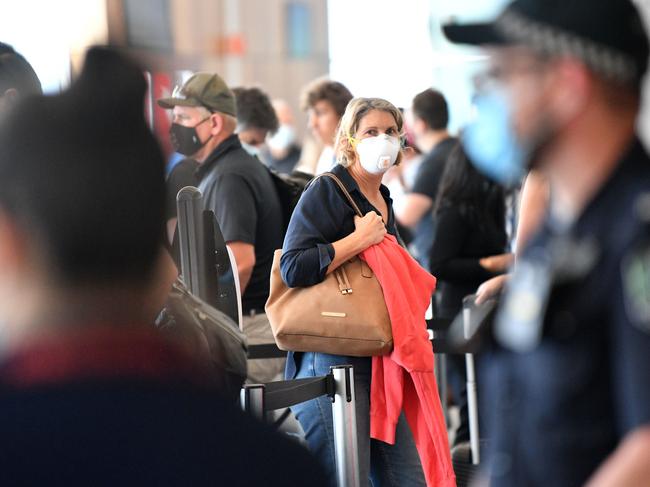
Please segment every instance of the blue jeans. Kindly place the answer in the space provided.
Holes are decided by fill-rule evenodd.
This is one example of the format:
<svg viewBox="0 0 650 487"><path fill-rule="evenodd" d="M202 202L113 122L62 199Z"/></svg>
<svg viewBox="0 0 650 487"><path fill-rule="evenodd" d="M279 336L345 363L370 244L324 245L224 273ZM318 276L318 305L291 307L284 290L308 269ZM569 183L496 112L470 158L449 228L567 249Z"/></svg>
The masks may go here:
<svg viewBox="0 0 650 487"><path fill-rule="evenodd" d="M396 440L394 446L370 438L370 393L371 359L340 356L317 353L304 353L301 358L296 377L302 378L326 375L332 365L351 364L354 368L354 374L359 456L359 466L361 485L368 485L369 479L374 487L413 487L426 485L419 458L412 435L403 413L400 416L396 430ZM325 396L291 407L302 427L310 450L320 462L325 470L331 485L336 487L336 469L331 400Z"/></svg>

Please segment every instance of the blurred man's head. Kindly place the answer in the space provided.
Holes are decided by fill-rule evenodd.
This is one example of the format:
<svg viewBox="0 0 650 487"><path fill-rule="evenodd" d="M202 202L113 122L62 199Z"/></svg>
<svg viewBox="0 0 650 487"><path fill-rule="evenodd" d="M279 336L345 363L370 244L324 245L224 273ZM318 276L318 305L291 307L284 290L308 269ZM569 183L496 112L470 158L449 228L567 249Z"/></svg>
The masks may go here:
<svg viewBox="0 0 650 487"><path fill-rule="evenodd" d="M237 108L237 132L240 140L245 149L250 153L256 155L261 147L267 139L267 135L275 133L278 128L278 120L270 100L266 94L258 88L250 88L239 87L232 89L235 95Z"/></svg>
<svg viewBox="0 0 650 487"><path fill-rule="evenodd" d="M41 84L36 74L30 64L26 61L24 57L18 53L10 46L0 42L0 116L9 108L16 103L20 97L33 94L42 94Z"/></svg>
<svg viewBox="0 0 650 487"><path fill-rule="evenodd" d="M511 153L528 153L533 163L562 135L571 132L576 122L597 112L628 127L638 111L641 80L646 70L648 55L648 41L639 12L630 0L514 0L494 22L486 24L447 25L444 32L452 41L483 45L491 50L490 68L477 82L477 109L488 114L493 126L510 124L521 147ZM487 139L494 145L502 138L493 127L490 136L476 137L471 129L467 131L468 150L474 160L485 156ZM492 159L507 158L495 152ZM475 152L470 145L476 146Z"/></svg>
<svg viewBox="0 0 650 487"><path fill-rule="evenodd" d="M353 97L350 91L341 83L325 79L316 79L303 90L301 103L302 109L307 111L309 119L308 122L309 127L318 140L326 146L333 146L339 122L348 104Z"/></svg>
<svg viewBox="0 0 650 487"><path fill-rule="evenodd" d="M139 68L111 50L95 48L89 51L82 73L69 90L57 96L34 96L21 101L0 125L0 286L0 318L3 322L42 319L54 325L60 321L88 319L93 312L92 302L111 301L113 305L95 313L95 322L100 323L119 313L127 315L140 307L154 274L163 235L164 157L142 115L146 82Z"/></svg>
<svg viewBox="0 0 650 487"><path fill-rule="evenodd" d="M413 133L415 137L415 143L421 151L426 152L430 150L430 147L424 147L428 144L423 140L429 135L433 133L442 133L446 135L449 118L448 106L444 95L439 91L432 89L427 89L415 96L412 103L413 125Z"/></svg>
<svg viewBox="0 0 650 487"><path fill-rule="evenodd" d="M205 161L218 145L234 133L237 124L236 120L237 112L234 94L217 74L207 73L196 73L185 82L182 87L175 89L172 97L159 99L158 103L162 108L173 109L173 118L170 133L172 144L177 152L201 162Z"/></svg>

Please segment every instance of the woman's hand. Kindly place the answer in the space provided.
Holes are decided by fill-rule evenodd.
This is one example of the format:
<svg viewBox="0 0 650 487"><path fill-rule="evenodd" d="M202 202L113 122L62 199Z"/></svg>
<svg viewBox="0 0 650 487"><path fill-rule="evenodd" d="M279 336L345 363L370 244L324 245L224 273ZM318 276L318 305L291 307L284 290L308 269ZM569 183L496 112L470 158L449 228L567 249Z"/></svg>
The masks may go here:
<svg viewBox="0 0 650 487"><path fill-rule="evenodd" d="M477 288L476 295L475 304L479 305L496 296L502 291L509 278L509 274L502 274L484 282Z"/></svg>
<svg viewBox="0 0 650 487"><path fill-rule="evenodd" d="M380 215L373 211L368 213L362 217L354 216L355 232L354 232L359 239L364 250L371 246L382 242L387 233L384 223Z"/></svg>
<svg viewBox="0 0 650 487"><path fill-rule="evenodd" d="M501 272L507 270L512 264L514 260L514 254L510 253L505 253L507 254L502 254L486 257L479 260L480 265L488 271L491 272Z"/></svg>

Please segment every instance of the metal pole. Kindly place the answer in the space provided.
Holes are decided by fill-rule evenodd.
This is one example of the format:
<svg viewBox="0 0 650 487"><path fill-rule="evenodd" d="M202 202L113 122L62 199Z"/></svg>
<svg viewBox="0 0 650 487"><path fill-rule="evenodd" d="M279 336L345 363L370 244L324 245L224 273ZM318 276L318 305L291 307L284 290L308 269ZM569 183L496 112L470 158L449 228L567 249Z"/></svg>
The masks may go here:
<svg viewBox="0 0 650 487"><path fill-rule="evenodd" d="M439 395L443 412L447 426L449 426L450 421L447 402L447 392L448 388L447 379L447 356L443 353L435 353L434 357L435 363L435 368L438 384Z"/></svg>
<svg viewBox="0 0 650 487"><path fill-rule="evenodd" d="M479 427L478 412L477 389L475 374L475 367L473 354L465 353L467 383L466 381L468 408L469 428L470 440L470 444L472 459L472 464L477 465L480 463ZM464 306L463 311L464 334L466 339L469 338L470 330L471 309Z"/></svg>
<svg viewBox="0 0 650 487"><path fill-rule="evenodd" d="M264 422L266 417L264 406L264 402L265 386L262 384L249 384L251 385L246 385L241 389L240 396L241 406L243 410L259 420Z"/></svg>
<svg viewBox="0 0 650 487"><path fill-rule="evenodd" d="M335 388L332 406L333 415L335 450L338 487L360 487L358 448L353 367L349 365L329 367L334 377Z"/></svg>

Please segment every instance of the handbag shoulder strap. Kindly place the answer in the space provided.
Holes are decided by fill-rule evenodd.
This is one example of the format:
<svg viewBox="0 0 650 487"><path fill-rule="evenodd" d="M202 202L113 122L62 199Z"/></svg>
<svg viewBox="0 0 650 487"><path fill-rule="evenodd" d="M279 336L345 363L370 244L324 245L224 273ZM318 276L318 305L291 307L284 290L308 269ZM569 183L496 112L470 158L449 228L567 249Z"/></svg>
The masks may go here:
<svg viewBox="0 0 650 487"><path fill-rule="evenodd" d="M334 174L330 172L325 172L315 177L310 181L310 185L316 180L322 177L327 177L333 180L337 185L352 207L358 216L363 217L364 215L354 200L341 180Z"/></svg>

